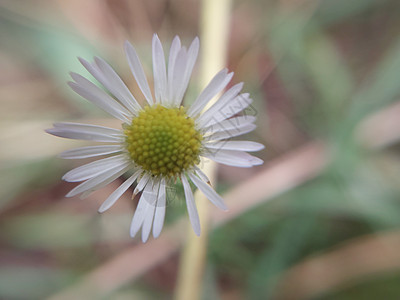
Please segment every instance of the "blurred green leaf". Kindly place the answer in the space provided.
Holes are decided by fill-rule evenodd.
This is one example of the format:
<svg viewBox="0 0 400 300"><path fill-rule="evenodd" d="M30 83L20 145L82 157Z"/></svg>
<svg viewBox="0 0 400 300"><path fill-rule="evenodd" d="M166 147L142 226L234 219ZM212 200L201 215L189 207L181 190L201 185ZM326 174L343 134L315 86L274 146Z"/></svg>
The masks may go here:
<svg viewBox="0 0 400 300"><path fill-rule="evenodd" d="M22 194L28 187L31 188L34 186L43 186L53 181L53 178L61 178L62 171L59 167L59 165L55 159L45 159L47 160L27 161L17 164L14 163L10 165L8 162L0 162L3 164L0 168L0 210L5 207L18 195Z"/></svg>
<svg viewBox="0 0 400 300"><path fill-rule="evenodd" d="M339 54L333 43L329 38L318 32L307 38L306 50L304 54L304 59L310 77L311 77L314 88L317 92L316 96L320 99L321 113L323 110L323 115L330 122L332 127L337 125L337 120L343 116L343 111L353 91L354 85L350 70L348 68Z"/></svg>
<svg viewBox="0 0 400 300"><path fill-rule="evenodd" d="M345 21L350 18L355 17L376 9L380 6L385 6L388 2L387 0L356 0L352 1L342 0L321 0L319 4L315 16L321 24L327 25L331 25L331 24Z"/></svg>
<svg viewBox="0 0 400 300"><path fill-rule="evenodd" d="M201 299L206 300L218 300L222 298L219 296L218 285L218 280L216 272L215 267L214 265L208 263L205 267L205 271L202 289L202 294Z"/></svg>
<svg viewBox="0 0 400 300"><path fill-rule="evenodd" d="M388 49L386 55L384 55L373 73L364 83L357 93L353 97L351 110L349 115L350 121L356 122L366 115L378 109L382 108L396 100L397 100L400 95L400 86L399 82L400 66L400 38L397 38Z"/></svg>
<svg viewBox="0 0 400 300"><path fill-rule="evenodd" d="M349 283L349 287L345 287L339 291L334 291L330 293L316 298L315 300L334 300L338 299L343 300L352 300L356 299L369 300L375 300L378 294L381 299L397 299L400 294L400 285L399 287L400 273L394 273L392 274L385 274L381 276L374 276L371 278L366 278L360 282Z"/></svg>
<svg viewBox="0 0 400 300"><path fill-rule="evenodd" d="M73 273L63 268L62 270L54 268L39 266L14 266L10 265L0 267L0 299L43 299L51 293L71 282L74 277Z"/></svg>
<svg viewBox="0 0 400 300"><path fill-rule="evenodd" d="M81 247L91 245L98 239L98 235L94 234L98 224L93 223L93 215L73 214L65 214L50 212L48 213L41 213L22 215L2 220L2 227L4 231L1 234L4 240L17 247L31 249L55 249Z"/></svg>
<svg viewBox="0 0 400 300"><path fill-rule="evenodd" d="M302 113L305 122L311 125L310 129L325 132L324 128L332 130L337 124L337 119L343 117L343 112L354 88L351 72L336 48L334 43L329 37L325 36L323 30L318 23L310 21L310 17L304 12L290 15L286 13L274 17L269 33L269 45L275 58L279 62L277 68L287 89L291 92L294 106L303 109Z"/></svg>
<svg viewBox="0 0 400 300"><path fill-rule="evenodd" d="M382 230L396 226L400 226L400 221L398 217L400 213L400 204L398 200L397 192L381 181L380 175L373 169L364 166L348 176L342 175L330 170L319 178L295 190L288 193L283 201L277 201L274 203L275 209L282 209L290 213L292 209L294 213L311 213L333 219L346 219L368 224L371 229L376 230Z"/></svg>
<svg viewBox="0 0 400 300"><path fill-rule="evenodd" d="M7 51L12 56L18 57L18 60L34 66L35 65L48 73L55 85L60 87L60 91L66 94L66 99L70 100L84 111L97 110L93 105L79 97L67 86L66 82L70 80L69 71L81 73L85 72L77 57L91 58L97 52L95 48L77 34L67 30L68 26L49 27L39 24L20 21L21 17L5 9L0 15L0 34L8 38L0 40L0 45L3 51Z"/></svg>
<svg viewBox="0 0 400 300"><path fill-rule="evenodd" d="M268 299L272 296L273 290L278 278L278 275L299 258L304 248L314 236L317 226L316 219L311 216L292 216L290 219L283 223L280 229L272 236L270 246L266 247L261 255L257 259L254 270L250 275L248 281L250 299Z"/></svg>

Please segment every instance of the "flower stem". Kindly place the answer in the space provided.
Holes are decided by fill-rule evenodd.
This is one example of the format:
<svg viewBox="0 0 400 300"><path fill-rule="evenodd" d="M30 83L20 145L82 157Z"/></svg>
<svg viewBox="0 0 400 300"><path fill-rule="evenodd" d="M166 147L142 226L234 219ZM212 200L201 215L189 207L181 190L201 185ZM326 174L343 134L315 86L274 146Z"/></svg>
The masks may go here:
<svg viewBox="0 0 400 300"><path fill-rule="evenodd" d="M230 0L203 0L201 11L201 57L202 61L200 73L200 78L201 84L204 88L208 82L217 72L223 68L226 62L226 50L228 42L229 15L230 13ZM199 191L196 191L195 195L201 226L201 233L200 238L196 236L188 224L188 236L186 245L183 250L179 270L175 298L179 300L184 300L188 299L195 300L201 298L201 292L206 256L207 243L208 239L209 218L208 207L209 203L205 196ZM202 161L202 169L207 175L212 183L215 185L216 166L214 162L210 161ZM209 106L213 105L214 101L210 101Z"/></svg>

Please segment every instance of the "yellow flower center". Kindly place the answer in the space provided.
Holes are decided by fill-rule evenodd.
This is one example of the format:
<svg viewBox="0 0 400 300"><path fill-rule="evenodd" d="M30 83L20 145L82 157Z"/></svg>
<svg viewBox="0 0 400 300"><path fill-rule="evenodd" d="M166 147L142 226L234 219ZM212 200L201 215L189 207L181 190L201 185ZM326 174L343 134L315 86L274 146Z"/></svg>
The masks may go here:
<svg viewBox="0 0 400 300"><path fill-rule="evenodd" d="M175 177L191 167L199 163L199 158L202 136L200 132L195 129L193 118L188 117L183 107L175 108L166 108L158 104L153 106L146 106L132 122L132 123L124 128L126 148L134 162L145 170L150 172L154 176L164 176L168 178Z"/></svg>

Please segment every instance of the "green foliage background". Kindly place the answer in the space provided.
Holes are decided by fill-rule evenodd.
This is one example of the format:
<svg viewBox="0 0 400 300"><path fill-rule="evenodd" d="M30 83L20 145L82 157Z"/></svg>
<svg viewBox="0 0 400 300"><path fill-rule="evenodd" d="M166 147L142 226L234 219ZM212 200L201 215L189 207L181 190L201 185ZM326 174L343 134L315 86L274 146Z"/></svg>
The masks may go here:
<svg viewBox="0 0 400 300"><path fill-rule="evenodd" d="M326 168L315 178L242 215L211 233L204 286L205 299L279 299L279 281L290 268L318 255L322 255L360 237L400 231L400 127L390 128L392 138L377 147L365 145L358 135L361 125L371 116L400 102L400 2L396 0L370 0L270 1L253 0L233 2L229 68L235 71L235 82L244 81L246 89L253 96L259 127L249 138L265 143L266 149L258 154L267 162L263 167L247 172L220 167L219 188L222 192L268 167L268 163L317 139L324 143L331 158ZM69 71L84 73L76 58L100 55L106 58L126 80L130 75L115 29L89 38L82 21L79 26L65 13L66 5L60 6L51 1L1 1L0 6L0 85L0 258L0 299L43 299L77 282L85 274L133 243L128 234L129 222L134 210L116 210L100 217L96 212L96 204L62 197L72 186L60 181L62 174L75 165L56 158L58 140L46 137L42 130L56 120L105 119L101 112L70 91L66 84ZM191 0L190 11L185 11L184 1L150 1L144 5L150 27L128 26L114 7L127 7L126 1L99 1L109 16L120 22L116 28L135 45L151 71L150 42L152 31L159 32L163 41L170 41L175 34L180 34L186 43L198 34L198 16L191 20L187 17L195 15L200 2ZM313 295L305 299L398 299L400 295L400 269L396 268L373 274L366 274L350 282ZM142 298L172 298L178 256L171 258L168 266L161 266L105 298L111 299ZM169 224L185 213L182 188L179 184L171 193L167 219ZM368 141L381 140L374 129L368 126ZM188 96L198 89L195 78ZM289 133L283 122L277 117L282 116L290 126ZM69 143L62 146L71 149L74 144ZM129 7L135 10L134 0Z"/></svg>

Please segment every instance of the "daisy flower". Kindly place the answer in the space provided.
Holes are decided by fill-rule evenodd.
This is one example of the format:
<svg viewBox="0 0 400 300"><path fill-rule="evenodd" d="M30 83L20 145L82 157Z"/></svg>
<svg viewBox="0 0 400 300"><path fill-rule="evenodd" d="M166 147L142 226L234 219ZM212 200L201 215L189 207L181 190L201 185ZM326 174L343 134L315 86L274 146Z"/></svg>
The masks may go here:
<svg viewBox="0 0 400 300"><path fill-rule="evenodd" d="M201 156L229 166L248 167L263 164L262 160L245 152L263 149L263 144L228 139L247 133L255 129L255 116L237 115L248 107L252 101L247 93L240 94L243 84L236 84L224 93L215 104L205 109L210 100L224 89L232 79L233 74L224 69L217 73L188 109L181 105L199 52L199 39L195 38L188 49L181 45L179 37L175 37L170 48L167 69L163 48L157 35L153 35L152 50L154 81L154 96L150 88L141 63L133 46L126 40L124 47L131 71L147 103L141 106L121 79L108 63L96 56L92 63L80 58L82 64L104 87L107 92L79 74L71 73L72 81L68 83L74 91L122 122L121 128L117 129L94 125L75 123L55 123L53 128L46 130L50 134L65 138L101 142L101 145L83 147L62 152L60 156L65 159L79 159L93 157L105 157L71 170L62 177L67 182L82 182L68 193L67 198L80 194L83 199L92 192L105 186L127 172L128 177L104 202L99 209L100 214L108 209L136 182L134 194L142 193L131 223L130 233L133 238L141 228L143 242L147 241L151 231L154 237L158 237L163 227L166 207L166 187L179 179L183 185L188 213L194 232L200 236L200 224L190 181L216 206L223 210L227 209L222 198L212 188L208 179L198 166Z"/></svg>

